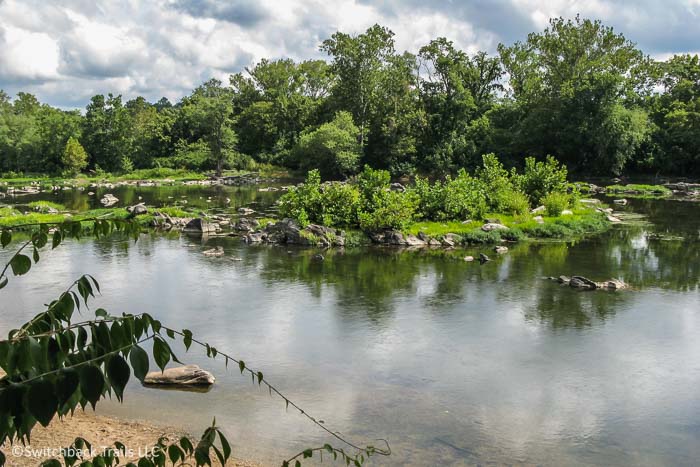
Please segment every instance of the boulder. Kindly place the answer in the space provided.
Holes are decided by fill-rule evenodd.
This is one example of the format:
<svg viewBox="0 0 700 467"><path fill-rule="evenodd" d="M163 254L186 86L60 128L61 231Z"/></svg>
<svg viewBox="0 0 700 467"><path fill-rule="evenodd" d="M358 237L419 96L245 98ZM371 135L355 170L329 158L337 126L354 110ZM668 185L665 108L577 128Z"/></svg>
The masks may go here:
<svg viewBox="0 0 700 467"><path fill-rule="evenodd" d="M246 232L251 232L255 230L260 224L256 218L245 217L238 220L232 227L236 230Z"/></svg>
<svg viewBox="0 0 700 467"><path fill-rule="evenodd" d="M505 246L499 246L501 245L494 247L494 251L498 254L503 254L508 252L508 248Z"/></svg>
<svg viewBox="0 0 700 467"><path fill-rule="evenodd" d="M408 234L405 238L406 244L410 246L423 246L427 243L425 241L413 235Z"/></svg>
<svg viewBox="0 0 700 467"><path fill-rule="evenodd" d="M461 236L453 233L448 233L441 237L441 243L446 246L450 247L454 247L456 245L460 244L463 240Z"/></svg>
<svg viewBox="0 0 700 467"><path fill-rule="evenodd" d="M490 222L483 225L482 225L481 229L486 232L494 231L499 230L508 230L510 229L506 226L499 223L492 223Z"/></svg>
<svg viewBox="0 0 700 467"><path fill-rule="evenodd" d="M224 250L222 246L217 246L217 247L207 250L203 252L203 255L211 257L219 257L224 255Z"/></svg>
<svg viewBox="0 0 700 467"><path fill-rule="evenodd" d="M557 280L560 284L566 284L568 285L570 281L570 278L567 276L562 275L558 277Z"/></svg>
<svg viewBox="0 0 700 467"><path fill-rule="evenodd" d="M628 204L628 202L627 200L623 198L624 199L617 199L613 200L613 202L614 204L624 206Z"/></svg>
<svg viewBox="0 0 700 467"><path fill-rule="evenodd" d="M479 261L481 265L485 264L486 262L490 261L490 258L486 255L482 253L480 253L479 256Z"/></svg>
<svg viewBox="0 0 700 467"><path fill-rule="evenodd" d="M243 237L243 240L247 243L260 243L267 239L266 238L265 234L262 232L251 232Z"/></svg>
<svg viewBox="0 0 700 467"><path fill-rule="evenodd" d="M601 201L597 199L591 198L593 199L582 199L581 198L580 203L587 205L597 205L601 203Z"/></svg>
<svg viewBox="0 0 700 467"><path fill-rule="evenodd" d="M391 183L390 188L391 191L395 191L404 192L406 191L406 189L403 184L396 182L398 183Z"/></svg>
<svg viewBox="0 0 700 467"><path fill-rule="evenodd" d="M472 256L466 256L462 259L466 262L472 262L474 261L474 257Z"/></svg>
<svg viewBox="0 0 700 467"><path fill-rule="evenodd" d="M568 283L570 287L582 289L587 290L595 290L598 284L582 276L573 276Z"/></svg>
<svg viewBox="0 0 700 467"><path fill-rule="evenodd" d="M546 211L546 207L542 205L535 208L530 211L533 214L537 214L542 213Z"/></svg>
<svg viewBox="0 0 700 467"><path fill-rule="evenodd" d="M597 284L598 288L602 289L619 290L628 288L628 285L624 282L618 279L611 279Z"/></svg>
<svg viewBox="0 0 700 467"><path fill-rule="evenodd" d="M117 198L112 194L106 194L100 199L100 203L104 205L105 207L109 207L119 202L119 199Z"/></svg>
<svg viewBox="0 0 700 467"><path fill-rule="evenodd" d="M132 206L126 208L129 213L133 216L143 215L148 213L148 209L146 207L143 203L139 203L139 204Z"/></svg>
<svg viewBox="0 0 700 467"><path fill-rule="evenodd" d="M215 383L215 378L210 372L203 370L197 365L187 365L179 367L169 368L162 372L157 371L148 373L143 381L144 385L163 386L209 386Z"/></svg>
<svg viewBox="0 0 700 467"><path fill-rule="evenodd" d="M216 232L217 225L213 224L202 218L194 218L187 223L184 227L183 231L187 233L201 234L212 233Z"/></svg>
<svg viewBox="0 0 700 467"><path fill-rule="evenodd" d="M609 213L606 217L608 221L615 223L620 222L621 222L621 219L617 217L610 214Z"/></svg>
<svg viewBox="0 0 700 467"><path fill-rule="evenodd" d="M243 215L250 215L255 213L255 211L254 210L249 208L242 207L238 209L238 213L239 213Z"/></svg>

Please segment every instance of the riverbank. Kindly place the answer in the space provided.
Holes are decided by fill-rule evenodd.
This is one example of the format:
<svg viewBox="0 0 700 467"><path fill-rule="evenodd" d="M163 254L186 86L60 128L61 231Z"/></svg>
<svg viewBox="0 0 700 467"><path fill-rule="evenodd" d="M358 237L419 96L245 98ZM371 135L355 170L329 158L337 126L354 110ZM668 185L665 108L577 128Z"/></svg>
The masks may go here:
<svg viewBox="0 0 700 467"><path fill-rule="evenodd" d="M177 427L155 424L141 420L128 420L96 414L89 410L85 411L78 410L72 417L67 417L63 420L54 419L47 428L37 426L32 432L31 444L24 446L20 444L13 446L3 445L2 450L6 454L8 466L35 466L46 460L57 456L49 455L71 445L77 437L82 437L92 444L93 449L99 452L113 445L116 440L122 442L133 456L126 455L119 464L125 464L150 451L159 438L166 437L169 442L174 442L186 435L195 440L198 438ZM261 467L259 463L234 458L227 465L238 467Z"/></svg>

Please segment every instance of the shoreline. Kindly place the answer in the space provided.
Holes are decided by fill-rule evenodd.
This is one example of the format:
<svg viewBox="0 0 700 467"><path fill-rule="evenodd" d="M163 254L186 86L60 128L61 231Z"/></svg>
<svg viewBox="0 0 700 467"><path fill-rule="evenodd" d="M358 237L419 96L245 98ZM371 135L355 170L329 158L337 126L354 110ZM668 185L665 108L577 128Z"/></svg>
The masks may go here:
<svg viewBox="0 0 700 467"><path fill-rule="evenodd" d="M120 459L120 466L148 453L161 436L166 436L171 443L186 435L196 443L200 435L193 435L179 427L158 424L138 419L130 420L104 415L91 411L78 409L73 416L68 416L61 420L55 417L46 429L38 424L32 431L31 443L24 447L20 442L10 447L6 442L2 447L8 466L35 466L46 460L53 458L60 458L60 449L70 446L77 437L82 437L92 444L93 450L99 452L108 447L113 447L116 440L122 442L128 451L127 455ZM265 464L254 461L236 458L234 454L227 464L234 467L261 467ZM213 465L219 465L218 460Z"/></svg>

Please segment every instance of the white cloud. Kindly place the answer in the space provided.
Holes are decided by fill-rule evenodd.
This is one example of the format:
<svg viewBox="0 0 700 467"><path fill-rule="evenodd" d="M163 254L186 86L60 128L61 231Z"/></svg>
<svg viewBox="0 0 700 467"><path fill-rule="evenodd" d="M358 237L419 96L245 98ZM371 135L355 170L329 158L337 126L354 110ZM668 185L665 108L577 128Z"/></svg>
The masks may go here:
<svg viewBox="0 0 700 467"><path fill-rule="evenodd" d="M324 57L317 47L336 30L358 34L376 22L394 30L397 49L415 52L432 38L446 36L471 54L482 49L494 54L498 43L525 39L528 32L544 28L551 16L571 17L577 14L600 19L639 44L642 49L656 56L694 51L700 41L700 29L696 25L700 0L678 0L661 3L650 1L614 0L473 0L456 2L447 0L340 0L332 2L317 0L101 0L69 0L53 3L36 0L0 0L0 87L13 94L21 90L35 93L43 101L66 107L83 107L94 93L121 92L126 99L141 95L153 101L163 96L175 101L210 77L223 79L264 57L302 59Z"/></svg>

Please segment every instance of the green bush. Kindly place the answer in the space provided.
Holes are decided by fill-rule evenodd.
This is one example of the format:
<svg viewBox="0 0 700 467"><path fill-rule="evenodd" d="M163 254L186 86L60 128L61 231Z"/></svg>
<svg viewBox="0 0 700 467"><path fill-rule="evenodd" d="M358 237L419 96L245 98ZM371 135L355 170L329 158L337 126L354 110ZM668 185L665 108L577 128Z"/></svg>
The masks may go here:
<svg viewBox="0 0 700 467"><path fill-rule="evenodd" d="M541 203L545 206L547 215L552 217L556 217L561 215L562 211L569 207L570 200L570 196L565 193L557 192L552 192L545 196L541 199Z"/></svg>
<svg viewBox="0 0 700 467"><path fill-rule="evenodd" d="M320 186L321 182L320 172L317 170L308 171L307 177L304 183L291 189L279 199L279 211L282 216L295 219L304 226L310 222L322 222L322 207Z"/></svg>
<svg viewBox="0 0 700 467"><path fill-rule="evenodd" d="M531 157L525 158L525 167L522 174L517 174L513 169L511 176L513 182L518 189L526 194L532 204L537 202L552 192L562 192L566 191L567 185L567 169L551 156L548 155L545 162L539 162Z"/></svg>
<svg viewBox="0 0 700 467"><path fill-rule="evenodd" d="M375 193L372 198L372 210L360 210L358 213L359 224L361 229L367 231L376 231L386 229L404 229L410 225L414 219L418 203L418 199L414 191L403 192L395 191L380 191Z"/></svg>
<svg viewBox="0 0 700 467"><path fill-rule="evenodd" d="M512 189L500 191L495 198L496 202L494 208L495 211L511 215L523 215L529 213L530 206L528 197L523 193Z"/></svg>
<svg viewBox="0 0 700 467"><path fill-rule="evenodd" d="M322 218L322 224L329 226L350 226L357 225L358 221L357 214L360 202L360 193L356 186L345 183L335 182L322 187L321 196Z"/></svg>
<svg viewBox="0 0 700 467"><path fill-rule="evenodd" d="M458 176L454 179L448 178L444 184L444 209L445 219L481 219L485 214L487 209L486 198L486 186L479 180L470 176L464 169L460 169Z"/></svg>

